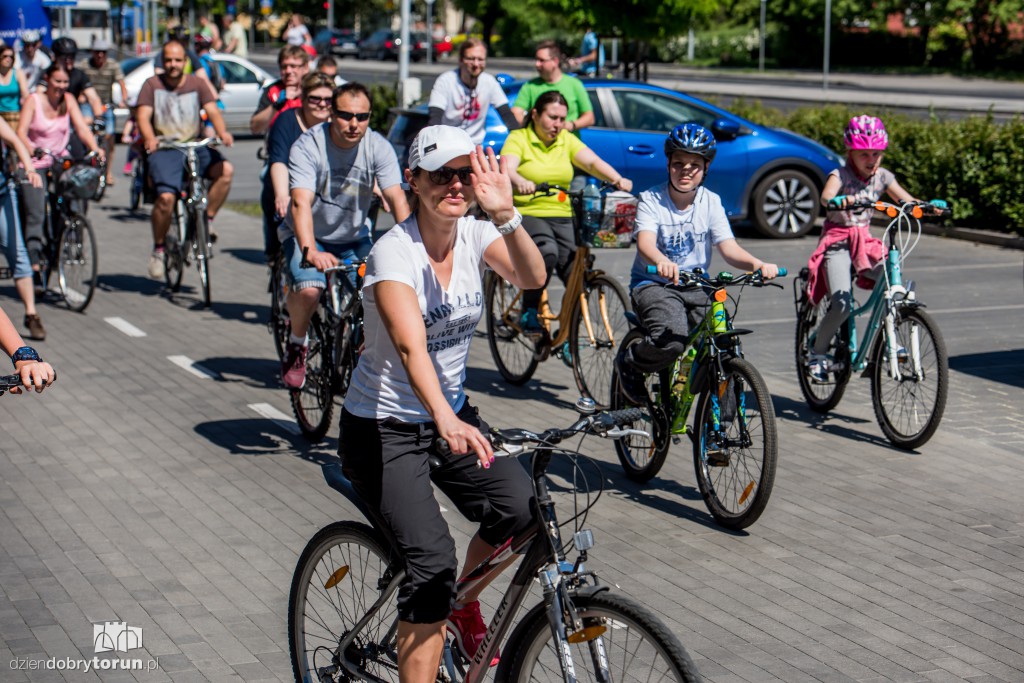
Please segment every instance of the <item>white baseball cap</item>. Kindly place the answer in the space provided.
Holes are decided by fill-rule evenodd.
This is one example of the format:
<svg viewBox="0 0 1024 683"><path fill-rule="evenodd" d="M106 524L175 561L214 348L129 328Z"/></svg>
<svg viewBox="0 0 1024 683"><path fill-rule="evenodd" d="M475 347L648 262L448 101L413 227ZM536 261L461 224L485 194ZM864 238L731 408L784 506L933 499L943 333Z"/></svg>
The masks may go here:
<svg viewBox="0 0 1024 683"><path fill-rule="evenodd" d="M92 42L90 47L90 51L101 51L106 52L111 50L112 44L107 40L101 39L97 39Z"/></svg>
<svg viewBox="0 0 1024 683"><path fill-rule="evenodd" d="M444 125L436 125L423 128L417 135L411 146L408 161L409 170L415 171L419 168L429 171L437 170L453 159L465 155L469 154L475 150L475 145L467 132L460 128Z"/></svg>
<svg viewBox="0 0 1024 683"><path fill-rule="evenodd" d="M25 30L21 35L21 39L23 43L35 43L40 41L40 35L38 31L33 29Z"/></svg>

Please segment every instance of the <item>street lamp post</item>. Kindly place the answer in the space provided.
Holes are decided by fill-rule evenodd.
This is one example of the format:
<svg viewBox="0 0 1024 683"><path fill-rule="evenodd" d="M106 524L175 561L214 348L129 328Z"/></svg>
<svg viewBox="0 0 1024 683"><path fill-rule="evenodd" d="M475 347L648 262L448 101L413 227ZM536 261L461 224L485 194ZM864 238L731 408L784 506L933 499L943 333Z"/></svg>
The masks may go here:
<svg viewBox="0 0 1024 683"><path fill-rule="evenodd" d="M825 0L825 20L824 51L823 80L823 89L827 92L829 83L830 42L831 6L831 0Z"/></svg>
<svg viewBox="0 0 1024 683"><path fill-rule="evenodd" d="M432 27L433 21L433 10L434 0L425 0L427 8L427 19L426 23L428 40L427 41L427 46L426 63L428 64L432 63L433 41L433 31Z"/></svg>
<svg viewBox="0 0 1024 683"><path fill-rule="evenodd" d="M760 5L760 12L759 57L759 72L764 72L765 52L766 28L766 8L767 0L761 0Z"/></svg>

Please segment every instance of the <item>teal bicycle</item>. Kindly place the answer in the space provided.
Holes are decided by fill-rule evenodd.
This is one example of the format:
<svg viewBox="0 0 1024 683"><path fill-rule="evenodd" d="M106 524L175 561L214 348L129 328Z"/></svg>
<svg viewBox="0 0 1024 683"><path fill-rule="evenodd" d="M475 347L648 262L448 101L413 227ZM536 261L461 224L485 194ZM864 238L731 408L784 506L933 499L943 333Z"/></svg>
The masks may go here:
<svg viewBox="0 0 1024 683"><path fill-rule="evenodd" d="M698 487L708 509L719 525L738 531L754 523L764 511L773 488L777 459L777 431L773 405L766 383L752 363L743 357L741 337L753 331L732 326L739 297L730 297L727 287L782 286L763 280L760 271L738 275L722 272L712 279L699 270L679 273L679 285L665 284L664 288L690 289L701 287L709 296L703 322L690 336L688 348L669 368L646 376L647 396L633 431L615 441L616 453L628 478L643 483L655 476L664 464L671 446L686 435L692 440L694 466ZM633 313L626 314L633 327L623 340L619 353L647 339L648 333ZM612 409L632 406L620 388L618 373L613 373L611 387ZM692 426L686 425L693 403L697 403ZM780 267L779 276L786 276L786 269Z"/></svg>
<svg viewBox="0 0 1024 683"><path fill-rule="evenodd" d="M944 411L948 389L948 355L939 328L917 297L913 281L903 281L903 265L921 238L920 218L925 215L947 216L951 213L944 201L934 200L930 203L912 202L896 205L881 201L848 205L846 209L871 209L883 212L891 219L882 238L886 248L885 266L867 301L854 309L848 320L834 337L827 356L827 379L823 382L812 377L809 367L809 356L818 328L830 305L828 296L816 304L811 302L806 289L809 273L805 267L794 284L794 299L797 315L796 342L796 363L800 388L810 408L820 413L827 413L838 404L854 371L870 377L872 402L876 418L887 439L899 448L915 449L927 442L937 429ZM857 317L868 315L867 328L858 339Z"/></svg>

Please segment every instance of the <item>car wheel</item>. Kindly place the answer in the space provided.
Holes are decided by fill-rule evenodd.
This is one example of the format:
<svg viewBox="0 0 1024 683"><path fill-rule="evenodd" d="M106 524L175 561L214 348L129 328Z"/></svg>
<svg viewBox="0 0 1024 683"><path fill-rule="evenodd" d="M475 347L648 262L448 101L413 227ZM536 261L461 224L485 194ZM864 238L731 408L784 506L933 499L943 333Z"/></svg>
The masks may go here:
<svg viewBox="0 0 1024 683"><path fill-rule="evenodd" d="M754 224L758 231L769 237L785 239L801 237L811 230L819 213L819 191L815 183L803 172L791 169L772 172L758 183L753 194L753 210Z"/></svg>

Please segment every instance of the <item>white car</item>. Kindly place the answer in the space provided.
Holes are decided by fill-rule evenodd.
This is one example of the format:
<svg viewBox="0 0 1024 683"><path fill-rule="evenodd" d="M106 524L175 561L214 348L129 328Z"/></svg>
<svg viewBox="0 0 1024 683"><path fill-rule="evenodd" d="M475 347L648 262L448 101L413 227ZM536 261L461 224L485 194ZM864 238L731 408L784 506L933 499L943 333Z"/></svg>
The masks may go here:
<svg viewBox="0 0 1024 683"><path fill-rule="evenodd" d="M248 60L226 53L210 52L211 57L220 65L223 74L224 86L218 97L224 106L222 113L228 129L233 132L249 134L249 121L256 108L262 88L274 79L270 74ZM154 75L154 57L135 57L121 61L121 67L125 74L125 81L130 101L136 99L145 81ZM115 87L113 91L117 129L121 131L130 113L121 101L120 89Z"/></svg>

